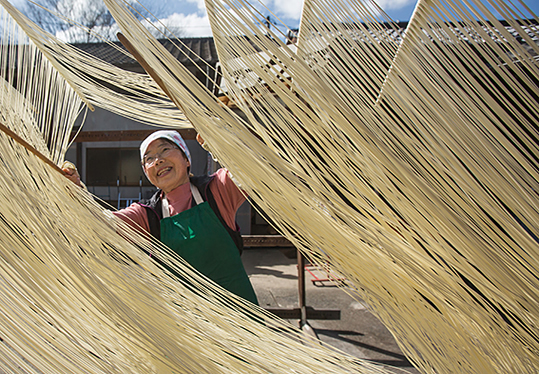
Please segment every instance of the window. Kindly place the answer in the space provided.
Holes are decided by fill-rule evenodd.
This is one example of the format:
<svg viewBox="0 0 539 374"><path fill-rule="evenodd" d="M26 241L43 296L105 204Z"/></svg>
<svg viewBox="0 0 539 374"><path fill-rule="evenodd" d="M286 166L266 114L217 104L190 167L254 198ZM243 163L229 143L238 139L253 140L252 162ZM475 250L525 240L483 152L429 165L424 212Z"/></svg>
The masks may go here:
<svg viewBox="0 0 539 374"><path fill-rule="evenodd" d="M140 162L140 157L138 148L87 148L86 183L91 186L116 186L118 180L120 186L138 186L142 177L142 185L147 187L151 185L144 174Z"/></svg>

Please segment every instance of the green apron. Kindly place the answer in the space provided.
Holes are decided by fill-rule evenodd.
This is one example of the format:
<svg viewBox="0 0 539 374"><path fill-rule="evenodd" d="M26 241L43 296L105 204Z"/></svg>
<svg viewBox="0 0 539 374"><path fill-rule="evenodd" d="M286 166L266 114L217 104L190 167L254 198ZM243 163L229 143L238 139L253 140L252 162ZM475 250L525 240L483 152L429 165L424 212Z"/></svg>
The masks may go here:
<svg viewBox="0 0 539 374"><path fill-rule="evenodd" d="M238 248L211 208L208 202L200 202L199 204L185 211L171 217L165 217L160 221L161 235L161 241L179 255L202 274L229 291L253 303L258 305L257 298L243 265Z"/></svg>

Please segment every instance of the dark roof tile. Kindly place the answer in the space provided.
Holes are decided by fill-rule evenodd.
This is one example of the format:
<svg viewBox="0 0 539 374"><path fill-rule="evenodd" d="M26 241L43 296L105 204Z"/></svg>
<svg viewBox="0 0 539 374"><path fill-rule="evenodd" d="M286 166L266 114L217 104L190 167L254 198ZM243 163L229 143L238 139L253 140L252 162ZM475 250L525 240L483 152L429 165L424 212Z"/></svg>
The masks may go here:
<svg viewBox="0 0 539 374"><path fill-rule="evenodd" d="M198 64L202 60L212 65L218 62L218 59L213 39L212 37L194 37L190 38L173 39L171 40L165 39L159 40L168 51L181 62L186 65ZM113 65L120 66L134 66L139 64L135 60L129 57L124 53L125 49L120 42L103 43L78 43L72 45L89 54Z"/></svg>
<svg viewBox="0 0 539 374"><path fill-rule="evenodd" d="M166 49L184 65L200 64L202 60L214 66L218 61L218 57L214 42L213 37L188 37L177 39L161 39L160 41ZM73 44L74 46L100 59L117 66L128 67L138 66L137 62L123 53L112 45L126 51L119 41L111 44L101 43ZM402 41L402 36L408 24L407 22L399 22L395 24L384 23L380 24L374 29L364 29L353 28L350 32L355 33L357 39L364 41L390 39L398 42ZM523 30L530 35L535 43L539 44L539 41L536 35L538 26L536 20L523 20L522 25ZM465 40L471 36L462 31L466 28L459 29L458 25L453 25L453 30ZM503 20L502 24L512 35L517 36L517 32ZM429 36L436 38L436 33ZM366 33L369 33L371 37L367 37ZM491 36L496 39L496 35Z"/></svg>

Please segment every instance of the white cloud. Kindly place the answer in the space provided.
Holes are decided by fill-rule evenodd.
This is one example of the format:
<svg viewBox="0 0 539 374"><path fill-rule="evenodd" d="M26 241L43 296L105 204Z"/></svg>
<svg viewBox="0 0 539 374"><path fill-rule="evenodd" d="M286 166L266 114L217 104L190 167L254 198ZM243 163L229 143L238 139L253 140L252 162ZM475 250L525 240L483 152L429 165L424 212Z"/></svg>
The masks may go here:
<svg viewBox="0 0 539 374"><path fill-rule="evenodd" d="M211 29L208 17L206 14L202 15L202 16L195 13L184 15L186 14L180 13L175 13L170 15L166 18L161 20L165 25L169 25L179 27L182 29L183 36L195 37L208 36L212 35Z"/></svg>
<svg viewBox="0 0 539 374"><path fill-rule="evenodd" d="M273 0L272 6L267 6L279 17L296 20L300 19L303 6L303 0Z"/></svg>
<svg viewBox="0 0 539 374"><path fill-rule="evenodd" d="M383 10L398 9L402 8L409 5L417 3L416 2L416 0L375 0Z"/></svg>

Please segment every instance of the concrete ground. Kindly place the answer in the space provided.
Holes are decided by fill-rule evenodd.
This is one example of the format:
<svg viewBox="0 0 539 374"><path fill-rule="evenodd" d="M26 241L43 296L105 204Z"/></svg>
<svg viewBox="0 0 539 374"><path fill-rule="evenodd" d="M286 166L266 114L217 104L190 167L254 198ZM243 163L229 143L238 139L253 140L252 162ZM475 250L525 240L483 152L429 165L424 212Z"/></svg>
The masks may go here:
<svg viewBox="0 0 539 374"><path fill-rule="evenodd" d="M396 373L404 373L419 374L418 370L413 367L399 349L392 335L366 307L361 302L354 299L332 281L321 281L314 283L313 279L323 279L328 278L326 273L314 267L308 266L305 275L305 285L306 305L312 307L316 310L340 310L340 320L309 320L308 322L320 340L352 356L377 363ZM265 308L295 308L299 307L297 259L286 257L282 250L275 248L249 248L244 250L242 258L253 285L261 306ZM289 320L293 325L298 326L300 320Z"/></svg>

